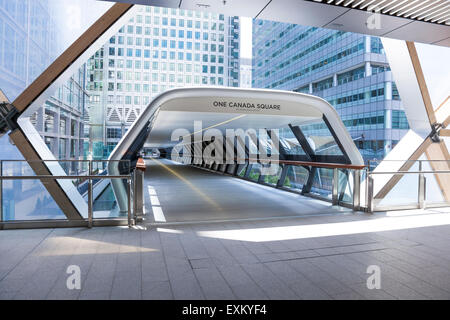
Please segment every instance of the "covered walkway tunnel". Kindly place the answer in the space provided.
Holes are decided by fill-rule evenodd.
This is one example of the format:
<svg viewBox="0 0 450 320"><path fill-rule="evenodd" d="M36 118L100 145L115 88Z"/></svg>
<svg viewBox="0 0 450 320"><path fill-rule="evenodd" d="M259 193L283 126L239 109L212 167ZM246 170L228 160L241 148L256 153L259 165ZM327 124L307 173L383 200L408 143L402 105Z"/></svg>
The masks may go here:
<svg viewBox="0 0 450 320"><path fill-rule="evenodd" d="M154 99L138 118L118 144L109 157L109 175L119 175L124 170L116 160L131 160L132 167L143 148L159 149L162 158L148 158L144 186L146 206L150 221L163 222L260 218L336 212L331 203L303 197L305 195L332 200L334 192L338 192L338 203L352 202L352 182L350 171L363 166L363 159L335 110L324 99L300 93L256 89L210 88L201 87L169 90ZM128 207L126 186L121 179L112 179L113 190L121 212L126 212ZM333 178L338 180L334 191Z"/></svg>

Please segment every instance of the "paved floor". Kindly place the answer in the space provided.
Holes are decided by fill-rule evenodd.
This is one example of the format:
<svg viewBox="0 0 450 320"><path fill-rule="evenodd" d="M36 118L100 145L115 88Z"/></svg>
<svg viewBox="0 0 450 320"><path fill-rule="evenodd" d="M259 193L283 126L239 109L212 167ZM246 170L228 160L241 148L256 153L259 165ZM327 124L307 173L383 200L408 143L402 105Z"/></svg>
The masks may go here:
<svg viewBox="0 0 450 320"><path fill-rule="evenodd" d="M0 231L0 299L7 299L399 299L450 299L450 210L435 210L372 215L359 214L347 214L254 221L184 225L159 228L137 229L101 227L90 229L80 228ZM67 268L71 265L79 266L81 273L81 289L68 290L67 285ZM367 270L369 265L377 265L380 269L381 289L367 289Z"/></svg>
<svg viewBox="0 0 450 320"><path fill-rule="evenodd" d="M150 221L168 222L244 219L301 216L315 214L326 214L340 212L351 212L350 209L334 206L329 203L282 190L229 176L215 173L189 166L185 166L165 159L146 160L147 168L145 176L145 184L144 188L146 207Z"/></svg>

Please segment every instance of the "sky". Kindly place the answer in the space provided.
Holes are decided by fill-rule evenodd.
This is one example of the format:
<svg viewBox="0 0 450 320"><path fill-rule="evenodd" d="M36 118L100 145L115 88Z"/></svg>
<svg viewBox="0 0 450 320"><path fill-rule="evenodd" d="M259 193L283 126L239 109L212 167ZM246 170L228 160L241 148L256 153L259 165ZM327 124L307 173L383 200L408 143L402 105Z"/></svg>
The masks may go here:
<svg viewBox="0 0 450 320"><path fill-rule="evenodd" d="M252 58L252 18L246 17L240 17L241 23L241 40L240 57L243 58Z"/></svg>

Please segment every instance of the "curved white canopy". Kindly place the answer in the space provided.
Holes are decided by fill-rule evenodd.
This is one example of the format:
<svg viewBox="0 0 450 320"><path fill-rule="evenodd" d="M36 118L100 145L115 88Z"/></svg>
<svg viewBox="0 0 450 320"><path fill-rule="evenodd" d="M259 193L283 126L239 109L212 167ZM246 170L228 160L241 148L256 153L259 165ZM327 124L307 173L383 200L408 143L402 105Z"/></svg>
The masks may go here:
<svg viewBox="0 0 450 320"><path fill-rule="evenodd" d="M110 155L109 160L121 160L127 157L131 148L136 152L144 145L154 147L169 147L178 142L171 141L171 135L174 130L182 128L194 133L194 121L202 121L202 128L215 128L223 131L230 128L239 129L279 128L311 123L325 117L334 131L342 147L352 164L363 165L363 159L335 109L326 101L318 97L301 93L286 91L259 89L250 89L215 87L189 87L169 90L157 96L144 110L119 142ZM127 207L125 186L119 181L112 181L114 191L121 211L125 211ZM118 162L110 161L108 170L110 174L115 175L119 174Z"/></svg>

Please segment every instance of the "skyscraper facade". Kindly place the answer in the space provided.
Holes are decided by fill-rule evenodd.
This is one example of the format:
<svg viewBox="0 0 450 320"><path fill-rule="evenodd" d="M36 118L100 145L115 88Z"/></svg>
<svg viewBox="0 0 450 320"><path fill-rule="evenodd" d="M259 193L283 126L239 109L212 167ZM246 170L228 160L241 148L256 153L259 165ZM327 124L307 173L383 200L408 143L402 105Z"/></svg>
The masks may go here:
<svg viewBox="0 0 450 320"><path fill-rule="evenodd" d="M0 0L0 88L11 102L53 62L60 53L63 47L61 34L64 30L58 27L57 16L59 8L59 0L42 0L38 1L26 0ZM70 159L74 160L85 159L84 141L88 139L84 135L84 115L87 96L85 89L86 68L83 66L46 101L30 119L38 132L56 159ZM62 212L43 185L40 180L17 180L13 181L2 181L3 220L65 217ZM5 134L0 139L0 160L23 160L22 155ZM26 163L4 162L1 174L21 175L29 169ZM78 168L77 163L60 162L67 173L74 173Z"/></svg>
<svg viewBox="0 0 450 320"><path fill-rule="evenodd" d="M83 65L65 84L58 88L57 92L48 99L45 103L30 119L50 150L57 159L76 160L87 159L87 149L85 145L88 139L85 132L85 121L84 117L85 111L85 105L88 97L84 87L86 75L85 65ZM78 168L77 163L66 162L62 164L68 173L73 172Z"/></svg>
<svg viewBox="0 0 450 320"><path fill-rule="evenodd" d="M43 1L0 1L0 72L2 75L0 79L0 87L10 100L15 99L56 57L58 49L58 45L55 21L52 17L51 6L51 1L45 0Z"/></svg>
<svg viewBox="0 0 450 320"><path fill-rule="evenodd" d="M57 2L49 0L41 1L0 1L0 74L0 88L6 95L11 102L59 55L62 46L58 32L58 28L56 20L57 8ZM62 86L45 103L30 119L49 148L57 159L81 159L85 158L84 143L84 114L87 95L85 88L85 66L83 66ZM5 135L0 140L0 159L22 159L21 155Z"/></svg>
<svg viewBox="0 0 450 320"><path fill-rule="evenodd" d="M155 96L168 89L177 87L210 85L221 86L239 86L239 19L235 17L227 17L221 14L213 14L205 12L145 6L140 6L136 15L113 36L87 63L88 77L87 89L90 95L89 106L90 135L91 143L90 148L94 159L106 158L132 123Z"/></svg>
<svg viewBox="0 0 450 320"><path fill-rule="evenodd" d="M316 95L325 99L336 109L362 154L365 160L374 159L382 159L389 152L408 130L408 124L396 86L380 39L376 37L346 32L282 23L259 20L253 20L253 72L252 87L289 90ZM319 134L322 128L316 128Z"/></svg>

